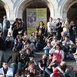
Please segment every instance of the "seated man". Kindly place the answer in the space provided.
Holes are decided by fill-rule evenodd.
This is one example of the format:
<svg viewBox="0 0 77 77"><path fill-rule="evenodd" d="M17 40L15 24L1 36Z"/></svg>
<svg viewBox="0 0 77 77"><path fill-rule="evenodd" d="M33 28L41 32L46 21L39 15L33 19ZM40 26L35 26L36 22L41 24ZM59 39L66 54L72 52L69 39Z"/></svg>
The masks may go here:
<svg viewBox="0 0 77 77"><path fill-rule="evenodd" d="M65 38L63 42L62 40L63 48L65 53L65 57L69 57L70 59L74 60L74 58L72 54L73 52L74 54L76 50L75 45L70 39L69 36L65 36Z"/></svg>
<svg viewBox="0 0 77 77"><path fill-rule="evenodd" d="M72 49L74 49L72 48L76 45L70 40L69 36L65 36L65 38L63 42L62 41L63 46L68 47L69 50L68 51Z"/></svg>
<svg viewBox="0 0 77 77"><path fill-rule="evenodd" d="M47 41L47 45L43 48L44 52L44 53L48 55L49 54L49 50L52 48L51 43L51 41Z"/></svg>
<svg viewBox="0 0 77 77"><path fill-rule="evenodd" d="M51 40L52 42L54 34L53 33L53 29L50 29L50 30L47 35L47 39Z"/></svg>
<svg viewBox="0 0 77 77"><path fill-rule="evenodd" d="M53 36L53 41L52 39L51 44L53 47L60 42L57 38L57 36Z"/></svg>
<svg viewBox="0 0 77 77"><path fill-rule="evenodd" d="M12 32L8 32L8 34L5 40L6 48L7 50L7 48L12 49L14 45L14 39L11 33Z"/></svg>
<svg viewBox="0 0 77 77"><path fill-rule="evenodd" d="M12 68L8 67L7 62L3 62L2 67L1 69L0 67L0 75L1 75L4 77L13 77L13 72ZM2 76L0 76L0 77L1 77Z"/></svg>

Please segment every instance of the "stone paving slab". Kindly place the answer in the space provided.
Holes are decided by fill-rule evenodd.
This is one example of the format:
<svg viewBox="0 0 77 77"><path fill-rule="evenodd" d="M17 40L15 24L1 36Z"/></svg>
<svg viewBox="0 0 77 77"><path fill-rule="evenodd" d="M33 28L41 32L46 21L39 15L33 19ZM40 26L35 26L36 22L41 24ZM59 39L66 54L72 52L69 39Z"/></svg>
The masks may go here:
<svg viewBox="0 0 77 77"><path fill-rule="evenodd" d="M77 71L77 65L76 61L73 61L70 60L66 61L68 65L70 65L74 67L74 71ZM44 53L40 51L41 52L35 52L35 57L37 63L41 58L41 57ZM7 50L5 53L5 60L7 60L7 59L12 52L12 51ZM77 55L75 57L77 60ZM10 60L9 65L11 62Z"/></svg>

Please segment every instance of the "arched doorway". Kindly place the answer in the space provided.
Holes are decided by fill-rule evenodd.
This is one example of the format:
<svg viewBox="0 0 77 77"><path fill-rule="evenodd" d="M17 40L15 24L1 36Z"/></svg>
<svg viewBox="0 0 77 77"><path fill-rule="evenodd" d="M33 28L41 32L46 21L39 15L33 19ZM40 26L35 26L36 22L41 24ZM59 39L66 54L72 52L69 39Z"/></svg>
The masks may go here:
<svg viewBox="0 0 77 77"><path fill-rule="evenodd" d="M16 9L15 10L15 16L16 18L20 18L23 19L23 22L24 20L26 25L26 9L29 8L47 8L47 22L49 17L50 17L54 18L55 14L55 12L53 4L47 0L39 0L41 1L37 0L20 0L19 3L21 4L18 4ZM27 29L27 28L26 27L26 29Z"/></svg>
<svg viewBox="0 0 77 77"><path fill-rule="evenodd" d="M47 8L47 22L49 17L50 17L50 11L48 7L45 2L41 1L37 1L39 0L35 1L31 1L25 5L23 13L23 17L22 17L24 22L25 22L26 25L28 24L26 22L27 15L26 17L27 13L26 15L27 11L26 13L27 8ZM27 28L27 26L26 26L26 30Z"/></svg>
<svg viewBox="0 0 77 77"><path fill-rule="evenodd" d="M7 17L8 20L10 15L9 13L10 11L8 5L5 1L0 0L0 22L1 24L3 20L3 16L6 15Z"/></svg>
<svg viewBox="0 0 77 77"><path fill-rule="evenodd" d="M0 22L1 24L3 20L3 16L6 15L6 12L3 5L2 6L0 2Z"/></svg>
<svg viewBox="0 0 77 77"><path fill-rule="evenodd" d="M77 3L74 4L70 7L68 11L67 16L70 22L71 21L73 20L77 25Z"/></svg>

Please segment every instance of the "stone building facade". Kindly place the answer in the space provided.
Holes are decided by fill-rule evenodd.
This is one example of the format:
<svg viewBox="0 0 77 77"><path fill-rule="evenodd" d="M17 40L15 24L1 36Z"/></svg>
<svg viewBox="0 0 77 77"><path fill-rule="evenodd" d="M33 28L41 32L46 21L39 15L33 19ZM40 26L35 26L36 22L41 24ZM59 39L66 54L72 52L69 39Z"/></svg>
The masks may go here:
<svg viewBox="0 0 77 77"><path fill-rule="evenodd" d="M67 17L71 20L69 21L74 20L75 20L76 22L77 18L76 12L77 13L76 7L77 9L77 0L0 0L0 23L2 20L2 16L6 14L7 18L12 22L16 19L14 18L22 18L25 23L26 19L26 8L43 8L41 7L47 8L47 20L50 16L51 17L55 20L55 19L60 18L63 20Z"/></svg>

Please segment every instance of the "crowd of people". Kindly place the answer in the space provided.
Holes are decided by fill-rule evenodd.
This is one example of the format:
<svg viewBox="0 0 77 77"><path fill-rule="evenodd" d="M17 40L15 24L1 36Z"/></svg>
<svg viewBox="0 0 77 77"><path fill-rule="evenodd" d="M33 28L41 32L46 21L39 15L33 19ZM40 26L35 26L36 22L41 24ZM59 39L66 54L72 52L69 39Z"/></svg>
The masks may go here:
<svg viewBox="0 0 77 77"><path fill-rule="evenodd" d="M3 25L4 26L0 27L0 51L4 51L9 50L12 52L6 61L5 61L3 57L4 57L4 53L2 54L0 54L0 67L3 67L1 68L0 69L0 77L36 77L40 76L47 77L75 77L75 72L74 74L73 68L72 66L68 66L65 61L68 59L71 60L75 61L74 55L76 55L77 53L77 26L74 22L74 21L69 22L68 18L66 19L64 23L60 21L60 18L58 18L56 24L53 22L53 18L51 17L50 16L49 21L46 28L42 20L39 22L39 26L37 26L36 31L32 32L30 36L29 36L27 32L24 28L25 25L21 18L16 18L15 22L11 25L10 24L10 23L6 16L4 16ZM44 53L39 61L36 61L37 54L36 56L35 52L44 52ZM11 64L9 68L8 63L11 59Z"/></svg>

